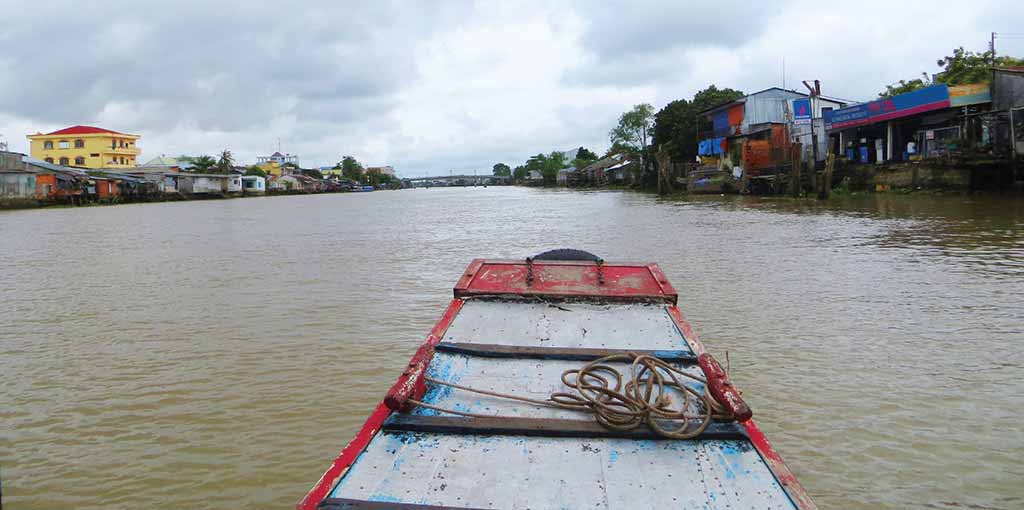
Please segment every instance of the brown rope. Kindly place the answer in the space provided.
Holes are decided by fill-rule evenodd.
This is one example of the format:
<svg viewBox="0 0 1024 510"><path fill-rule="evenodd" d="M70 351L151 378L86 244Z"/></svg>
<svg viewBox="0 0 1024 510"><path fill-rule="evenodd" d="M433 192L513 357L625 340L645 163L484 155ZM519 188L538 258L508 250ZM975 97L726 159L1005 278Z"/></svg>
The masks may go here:
<svg viewBox="0 0 1024 510"><path fill-rule="evenodd" d="M703 378L689 374L654 356L629 353L607 356L590 362L578 369L570 369L562 373L561 380L571 391L552 393L546 401L463 386L425 376L427 382L475 393L533 404L593 414L597 422L609 430L628 431L646 425L653 431L662 436L675 439L691 439L703 433L712 419L731 419L707 392L706 382ZM500 418L503 416L485 415L444 408L410 399L412 404L440 412L470 417ZM607 362L631 362L629 380ZM678 376L688 378L706 385L703 394L683 384ZM682 406L674 407L670 395L674 392L683 394ZM699 405L700 415L686 414L692 400Z"/></svg>

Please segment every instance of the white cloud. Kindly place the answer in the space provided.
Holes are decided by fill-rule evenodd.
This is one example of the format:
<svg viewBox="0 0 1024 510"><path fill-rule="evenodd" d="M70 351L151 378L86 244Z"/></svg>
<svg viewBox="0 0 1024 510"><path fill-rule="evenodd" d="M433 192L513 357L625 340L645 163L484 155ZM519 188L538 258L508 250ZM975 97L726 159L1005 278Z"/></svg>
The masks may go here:
<svg viewBox="0 0 1024 510"><path fill-rule="evenodd" d="M821 79L826 94L868 100L888 83L935 70L934 60L959 45L983 51L990 30L1011 32L1024 18L1014 2L951 3L866 1L840 10L805 0L752 3L723 0L699 5L670 1L552 3L548 2L346 3L319 1L291 5L189 0L173 4L107 1L83 10L77 1L3 5L7 18L0 31L0 95L4 100L0 129L15 150L26 150L24 135L82 123L142 134L143 160L160 154L215 153L227 147L245 162L275 149L279 137L284 150L301 155L304 165L332 164L348 153L368 164L393 164L400 173L488 170L495 161L516 164L537 153L583 145L601 152L617 115L635 103L650 102L657 108L712 84L751 91L781 84L781 58L787 59L787 87L798 88L800 79ZM1023 41L1007 41L1003 51L1024 54Z"/></svg>

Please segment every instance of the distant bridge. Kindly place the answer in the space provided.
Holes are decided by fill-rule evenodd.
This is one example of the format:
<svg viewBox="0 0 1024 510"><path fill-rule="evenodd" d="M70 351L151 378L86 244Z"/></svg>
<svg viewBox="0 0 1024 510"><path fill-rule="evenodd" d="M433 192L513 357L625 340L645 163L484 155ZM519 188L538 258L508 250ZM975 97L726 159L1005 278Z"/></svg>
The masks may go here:
<svg viewBox="0 0 1024 510"><path fill-rule="evenodd" d="M493 185L506 185L511 184L511 176L477 175L449 175L445 176L429 176L401 179L409 186L417 187L440 186L470 186Z"/></svg>

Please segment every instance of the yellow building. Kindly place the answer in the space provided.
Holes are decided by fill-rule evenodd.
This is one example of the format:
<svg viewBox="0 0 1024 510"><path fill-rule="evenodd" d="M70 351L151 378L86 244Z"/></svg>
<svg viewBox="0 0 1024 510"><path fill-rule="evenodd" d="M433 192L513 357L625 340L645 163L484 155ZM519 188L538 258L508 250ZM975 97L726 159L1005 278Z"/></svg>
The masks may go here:
<svg viewBox="0 0 1024 510"><path fill-rule="evenodd" d="M136 159L142 151L136 145L141 136L121 133L97 127L78 125L45 134L28 135L31 156L54 164L87 168L123 168L136 166Z"/></svg>

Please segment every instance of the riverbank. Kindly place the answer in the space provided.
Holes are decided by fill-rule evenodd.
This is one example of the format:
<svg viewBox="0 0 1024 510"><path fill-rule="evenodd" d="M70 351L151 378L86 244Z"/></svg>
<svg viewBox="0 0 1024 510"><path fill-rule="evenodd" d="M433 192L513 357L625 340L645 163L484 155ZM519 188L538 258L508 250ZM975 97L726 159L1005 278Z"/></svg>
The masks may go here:
<svg viewBox="0 0 1024 510"><path fill-rule="evenodd" d="M291 190L270 190L260 193L241 192L237 193L199 193L191 194L176 192L124 195L102 198L87 195L71 197L52 197L43 199L29 198L0 198L0 210L51 208L63 207L67 208L90 207L139 203L221 200L278 196L322 194L355 193L350 190L327 190L313 191Z"/></svg>

